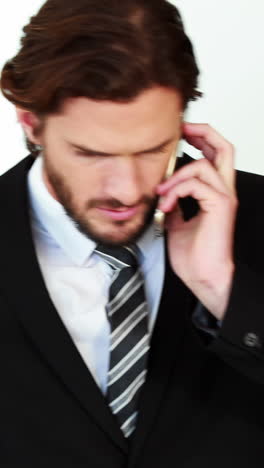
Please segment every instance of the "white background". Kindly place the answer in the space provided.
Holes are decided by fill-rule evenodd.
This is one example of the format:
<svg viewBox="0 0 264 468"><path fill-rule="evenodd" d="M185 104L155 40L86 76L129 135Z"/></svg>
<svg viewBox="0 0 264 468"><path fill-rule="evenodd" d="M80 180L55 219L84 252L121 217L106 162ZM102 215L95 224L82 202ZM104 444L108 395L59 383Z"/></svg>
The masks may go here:
<svg viewBox="0 0 264 468"><path fill-rule="evenodd" d="M263 110L264 104L263 88L264 84L264 30L263 26L264 12L264 0L174 0L182 14L187 31L193 42L201 71L200 89L204 92L204 96L200 101L191 104L186 119L195 122L208 122L236 146L236 168L251 172L264 174ZM43 0L10 0L2 5L0 20L0 67L17 52L23 27L43 3ZM23 141L22 132L17 122L13 106L0 95L0 122L1 136L0 173L2 173L28 154ZM196 151L188 146L188 152L193 156L200 156Z"/></svg>

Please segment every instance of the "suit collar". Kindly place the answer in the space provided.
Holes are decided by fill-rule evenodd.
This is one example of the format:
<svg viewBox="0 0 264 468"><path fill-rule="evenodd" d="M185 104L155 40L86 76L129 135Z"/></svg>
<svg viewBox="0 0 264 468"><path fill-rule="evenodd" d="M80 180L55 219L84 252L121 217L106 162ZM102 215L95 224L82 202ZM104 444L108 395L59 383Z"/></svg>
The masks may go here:
<svg viewBox="0 0 264 468"><path fill-rule="evenodd" d="M173 370L177 366L177 362L181 357L181 346L187 329L190 325L189 315L194 309L197 300L170 267L167 248L166 249L166 269L164 287L157 319L152 337L149 358L147 379L142 391L140 399L139 415L136 429L133 440L129 466L137 466L137 460L144 445L151 432L155 426L155 420L161 409L169 383L169 379Z"/></svg>
<svg viewBox="0 0 264 468"><path fill-rule="evenodd" d="M92 254L95 247L95 243L77 229L74 223L65 211L62 205L52 197L45 185L43 178L43 160L42 155L38 157L30 169L28 176L28 188L31 211L31 216L35 226L42 237L56 243L57 246L62 249L67 258L69 258L73 264L80 266L84 265Z"/></svg>

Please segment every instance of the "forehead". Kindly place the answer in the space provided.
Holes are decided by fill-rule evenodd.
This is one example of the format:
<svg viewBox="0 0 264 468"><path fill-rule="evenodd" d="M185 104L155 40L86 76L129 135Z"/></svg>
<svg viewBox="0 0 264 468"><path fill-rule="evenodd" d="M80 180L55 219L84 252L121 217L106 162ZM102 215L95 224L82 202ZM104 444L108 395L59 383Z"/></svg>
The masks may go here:
<svg viewBox="0 0 264 468"><path fill-rule="evenodd" d="M69 99L64 104L61 114L50 118L50 123L56 127L61 136L65 135L72 138L76 143L93 146L99 149L113 152L122 150L122 146L126 150L128 145L130 151L137 151L138 147L155 144L170 138L179 132L181 122L182 102L180 94L176 91L165 88L157 87L144 92L131 102L97 101L83 97Z"/></svg>

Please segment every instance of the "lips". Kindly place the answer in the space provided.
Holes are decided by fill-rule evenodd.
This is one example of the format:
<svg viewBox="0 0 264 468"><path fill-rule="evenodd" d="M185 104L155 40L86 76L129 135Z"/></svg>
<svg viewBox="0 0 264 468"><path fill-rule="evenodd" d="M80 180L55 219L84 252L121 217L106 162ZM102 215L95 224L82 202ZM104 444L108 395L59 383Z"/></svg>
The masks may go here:
<svg viewBox="0 0 264 468"><path fill-rule="evenodd" d="M139 209L139 207L138 206L134 207L126 209L112 210L104 208L96 208L101 212L112 219L117 220L126 220L134 216L138 213Z"/></svg>

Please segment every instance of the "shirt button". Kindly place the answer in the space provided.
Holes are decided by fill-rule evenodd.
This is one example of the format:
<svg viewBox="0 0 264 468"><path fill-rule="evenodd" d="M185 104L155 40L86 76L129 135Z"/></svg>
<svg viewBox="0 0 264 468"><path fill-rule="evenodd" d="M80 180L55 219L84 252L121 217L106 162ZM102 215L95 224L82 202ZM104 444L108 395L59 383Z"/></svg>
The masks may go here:
<svg viewBox="0 0 264 468"><path fill-rule="evenodd" d="M247 347L256 348L261 348L261 342L259 337L254 333L247 333L244 338L244 343Z"/></svg>

